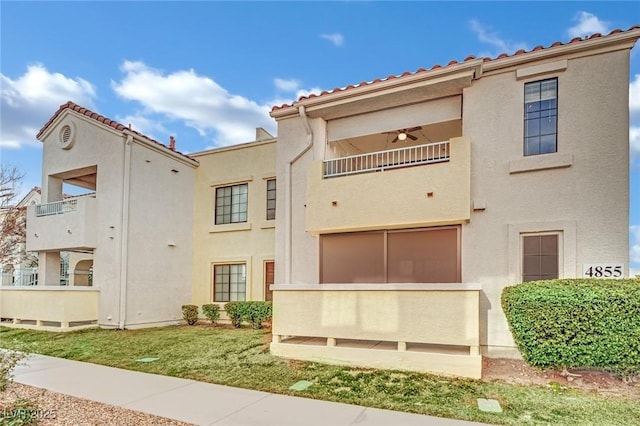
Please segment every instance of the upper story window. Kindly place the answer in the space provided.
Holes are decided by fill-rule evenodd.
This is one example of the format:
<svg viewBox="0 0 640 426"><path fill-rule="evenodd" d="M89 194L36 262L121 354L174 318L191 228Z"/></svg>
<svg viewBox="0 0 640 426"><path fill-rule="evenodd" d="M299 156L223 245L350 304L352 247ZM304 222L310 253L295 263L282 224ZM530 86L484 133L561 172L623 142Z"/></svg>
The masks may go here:
<svg viewBox="0 0 640 426"><path fill-rule="evenodd" d="M247 222L248 192L248 185L247 183L216 188L216 197L215 224L223 224L243 222Z"/></svg>
<svg viewBox="0 0 640 426"><path fill-rule="evenodd" d="M267 185L266 210L266 219L271 220L275 219L276 211L276 179L270 179L266 181Z"/></svg>
<svg viewBox="0 0 640 426"><path fill-rule="evenodd" d="M553 78L527 83L525 84L524 103L524 155L526 156L557 152L557 103L558 85L557 78Z"/></svg>

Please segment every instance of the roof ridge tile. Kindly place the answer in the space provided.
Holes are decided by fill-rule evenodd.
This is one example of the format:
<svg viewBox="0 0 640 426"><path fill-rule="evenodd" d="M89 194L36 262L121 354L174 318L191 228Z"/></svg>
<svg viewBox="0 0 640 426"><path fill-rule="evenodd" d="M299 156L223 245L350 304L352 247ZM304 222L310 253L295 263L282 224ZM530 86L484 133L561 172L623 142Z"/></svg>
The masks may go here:
<svg viewBox="0 0 640 426"><path fill-rule="evenodd" d="M69 109L94 120L102 123L119 131L126 129L130 130L131 132L148 140L177 154L190 160L197 161L187 155L168 146L138 131L130 129L122 124L74 103L75 102L69 101L64 104L60 105L59 109L54 113L37 134L35 138L40 138L44 132L48 129L60 114L65 110Z"/></svg>

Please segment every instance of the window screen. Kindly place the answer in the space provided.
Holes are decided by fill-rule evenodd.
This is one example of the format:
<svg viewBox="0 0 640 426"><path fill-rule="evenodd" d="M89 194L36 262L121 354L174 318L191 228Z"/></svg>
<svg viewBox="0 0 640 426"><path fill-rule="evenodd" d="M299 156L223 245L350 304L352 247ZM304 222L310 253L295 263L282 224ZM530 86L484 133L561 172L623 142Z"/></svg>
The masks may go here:
<svg viewBox="0 0 640 426"><path fill-rule="evenodd" d="M523 236L523 259L522 264L523 278L523 282L558 278L559 266L558 234L550 235L535 235Z"/></svg>
<svg viewBox="0 0 640 426"><path fill-rule="evenodd" d="M336 234L321 236L321 275L320 279L322 283L433 283L460 282L460 270L459 227L440 228Z"/></svg>

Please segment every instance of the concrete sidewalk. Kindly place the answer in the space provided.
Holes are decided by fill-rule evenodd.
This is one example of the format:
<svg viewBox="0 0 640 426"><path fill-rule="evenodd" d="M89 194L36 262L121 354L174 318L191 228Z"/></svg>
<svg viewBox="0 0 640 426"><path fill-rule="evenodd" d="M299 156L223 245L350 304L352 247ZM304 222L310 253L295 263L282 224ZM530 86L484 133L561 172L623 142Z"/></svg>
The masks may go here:
<svg viewBox="0 0 640 426"><path fill-rule="evenodd" d="M299 426L358 425L471 425L476 423L392 411L262 392L211 384L190 380L137 372L39 355L30 355L25 365L16 367L14 381L20 383L60 393L199 425L294 425Z"/></svg>

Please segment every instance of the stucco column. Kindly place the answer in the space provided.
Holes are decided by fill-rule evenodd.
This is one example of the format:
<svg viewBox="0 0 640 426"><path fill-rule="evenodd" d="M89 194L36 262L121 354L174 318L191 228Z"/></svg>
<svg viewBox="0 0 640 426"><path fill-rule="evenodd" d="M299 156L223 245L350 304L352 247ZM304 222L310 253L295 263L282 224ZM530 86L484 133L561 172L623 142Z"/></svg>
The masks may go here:
<svg viewBox="0 0 640 426"><path fill-rule="evenodd" d="M60 178L48 176L43 180L42 203L47 203L51 202L60 201L63 199L63 180Z"/></svg>
<svg viewBox="0 0 640 426"><path fill-rule="evenodd" d="M38 285L60 285L60 251L53 251L51 252L39 252L38 271Z"/></svg>

